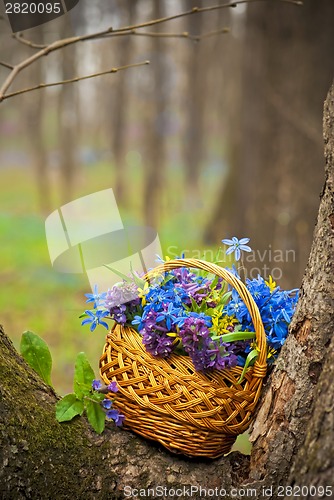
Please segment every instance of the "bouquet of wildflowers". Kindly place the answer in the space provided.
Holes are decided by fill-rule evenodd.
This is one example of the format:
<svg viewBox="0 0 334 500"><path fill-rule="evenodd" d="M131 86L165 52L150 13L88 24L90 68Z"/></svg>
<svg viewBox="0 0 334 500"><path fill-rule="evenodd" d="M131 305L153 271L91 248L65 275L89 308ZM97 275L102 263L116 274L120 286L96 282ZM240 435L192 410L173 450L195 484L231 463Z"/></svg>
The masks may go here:
<svg viewBox="0 0 334 500"><path fill-rule="evenodd" d="M168 358L172 353L189 356L193 363L195 370L205 372L215 369L219 370L233 367L238 365L243 367L242 378L248 366L254 363L258 353L253 325L248 309L236 291L231 289L221 278L203 274L203 271L180 268L168 272L160 279L150 284L145 280L134 273L131 277L123 276L123 280L104 293L98 293L96 287L93 294L86 294L88 302L94 302L94 311L86 310L82 324L89 324L92 332L98 324L108 329L108 318L121 325L130 326L137 330L147 351L154 356ZM297 290L284 291L274 282L271 276L266 280L259 275L256 279L246 279L246 285L259 309L267 339L269 362L276 357L286 338L289 324L295 309L298 297ZM239 260L243 251L250 252L249 238L234 239L221 241L228 246L226 254L235 253L235 260ZM234 265L231 271L239 278Z"/></svg>

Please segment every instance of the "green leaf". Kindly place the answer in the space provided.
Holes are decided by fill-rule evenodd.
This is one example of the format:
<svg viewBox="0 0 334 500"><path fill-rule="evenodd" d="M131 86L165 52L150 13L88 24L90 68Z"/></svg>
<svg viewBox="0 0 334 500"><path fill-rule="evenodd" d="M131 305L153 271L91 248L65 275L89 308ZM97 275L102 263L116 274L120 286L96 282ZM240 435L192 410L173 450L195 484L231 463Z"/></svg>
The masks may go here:
<svg viewBox="0 0 334 500"><path fill-rule="evenodd" d="M212 336L213 340L216 340L220 338L225 342L230 342L241 341L245 340L254 339L256 336L255 332L235 332L228 334L218 335Z"/></svg>
<svg viewBox="0 0 334 500"><path fill-rule="evenodd" d="M133 278L134 283L139 287L142 288L145 284L146 280L143 279L139 277L133 269L132 262L130 262L130 268L131 274Z"/></svg>
<svg viewBox="0 0 334 500"><path fill-rule="evenodd" d="M237 383L241 383L245 375L247 369L250 365L254 363L255 360L258 356L258 352L256 349L252 349L254 350L250 351L246 359L244 367L239 379Z"/></svg>
<svg viewBox="0 0 334 500"><path fill-rule="evenodd" d="M89 422L93 428L98 434L102 433L105 427L105 419L106 415L99 403L94 402L90 400L85 400L85 406L87 417Z"/></svg>
<svg viewBox="0 0 334 500"><path fill-rule="evenodd" d="M78 415L82 415L84 408L83 402L78 399L75 394L72 393L67 395L61 400L56 404L56 418L58 422L68 421L72 419Z"/></svg>
<svg viewBox="0 0 334 500"><path fill-rule="evenodd" d="M196 301L195 301L193 297L190 297L191 301L192 309L194 312L200 312L200 308Z"/></svg>
<svg viewBox="0 0 334 500"><path fill-rule="evenodd" d="M121 278L127 282L132 282L132 278L131 278L128 276L115 269L110 266L105 264L104 267L105 267L113 272Z"/></svg>
<svg viewBox="0 0 334 500"><path fill-rule="evenodd" d="M218 283L219 278L216 274L211 284L211 288L212 290L215 289Z"/></svg>
<svg viewBox="0 0 334 500"><path fill-rule="evenodd" d="M228 301L230 298L232 294L231 290L230 292L227 292L223 294L220 298L220 306L224 306Z"/></svg>
<svg viewBox="0 0 334 500"><path fill-rule="evenodd" d="M91 366L85 353L81 351L78 355L76 359L74 375L74 391L76 396L81 400L85 394L86 395L90 393L92 389L92 382L95 377L94 372Z"/></svg>
<svg viewBox="0 0 334 500"><path fill-rule="evenodd" d="M47 344L44 340L34 333L29 331L25 331L21 337L20 350L23 357L27 362L41 377L46 384L51 385L51 380L52 358Z"/></svg>

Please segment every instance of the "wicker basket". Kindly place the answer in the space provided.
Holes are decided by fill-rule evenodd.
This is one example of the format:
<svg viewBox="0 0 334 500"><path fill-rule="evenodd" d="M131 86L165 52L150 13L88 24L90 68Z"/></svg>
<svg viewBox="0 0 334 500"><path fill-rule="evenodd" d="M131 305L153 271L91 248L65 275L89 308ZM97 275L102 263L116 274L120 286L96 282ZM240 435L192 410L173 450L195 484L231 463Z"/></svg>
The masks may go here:
<svg viewBox="0 0 334 500"><path fill-rule="evenodd" d="M167 262L156 268L145 277L149 279L155 273L161 273L182 267L201 269L217 275L234 287L248 308L255 328L259 355L253 366L248 368L244 379L238 383L242 370L241 366L209 373L196 372L189 357L173 354L167 359L156 358L149 354L142 343L142 337L133 328L117 325L109 332L100 361L100 375L107 385L113 380L117 381L119 390L115 396L114 406L125 415L124 427L150 439L160 442L170 451L190 456L216 458L229 452L238 434L244 432L250 424L261 390L267 367L266 337L259 311L251 295L244 284L232 274L217 265L194 259L180 259Z"/></svg>

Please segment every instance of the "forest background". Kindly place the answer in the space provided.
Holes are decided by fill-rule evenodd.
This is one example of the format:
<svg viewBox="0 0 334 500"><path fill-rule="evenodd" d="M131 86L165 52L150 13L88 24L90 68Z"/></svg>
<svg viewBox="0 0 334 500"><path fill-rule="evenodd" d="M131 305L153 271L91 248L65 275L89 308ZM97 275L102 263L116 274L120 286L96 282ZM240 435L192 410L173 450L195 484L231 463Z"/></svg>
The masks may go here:
<svg viewBox="0 0 334 500"><path fill-rule="evenodd" d="M57 273L51 266L44 229L45 218L55 209L72 200L103 189L113 188L123 221L128 224L147 225L157 229L165 255L175 256L185 252L188 257L211 256L224 237L249 237L257 259L248 266L248 272L272 273L283 287L299 287L309 253L323 179L322 113L324 100L333 77L334 3L330 0L306 0L303 7L268 1L193 15L144 30L147 36L137 34L81 43L54 53L31 66L17 78L12 89L71 78L149 59L150 65L71 84L20 95L0 103L0 301L1 323L17 347L23 331L29 329L41 335L50 345L54 360L53 383L60 395L70 391L75 355L84 350L96 368L103 345L104 332L91 334L80 326L79 316L85 307L84 293L90 291L87 278L83 275ZM24 32L26 38L40 45L74 34L90 33L110 26L117 27L177 13L183 10L222 3L209 0L126 0L94 1L82 0L72 13L43 26ZM1 21L0 60L15 62L31 55L36 49L14 39L7 24ZM0 67L1 80L7 75L8 69ZM218 31L214 36L196 37ZM169 35L157 38L154 33Z"/></svg>

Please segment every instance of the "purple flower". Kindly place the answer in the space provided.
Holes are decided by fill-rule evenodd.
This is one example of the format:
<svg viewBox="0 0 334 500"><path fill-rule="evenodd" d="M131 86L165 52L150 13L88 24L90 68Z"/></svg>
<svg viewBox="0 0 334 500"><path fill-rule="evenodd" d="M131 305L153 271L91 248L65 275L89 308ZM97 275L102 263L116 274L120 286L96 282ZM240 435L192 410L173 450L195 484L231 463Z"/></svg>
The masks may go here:
<svg viewBox="0 0 334 500"><path fill-rule="evenodd" d="M125 282L125 281L113 286L106 294L105 303L107 309L110 309L132 301L138 298L137 285L133 282Z"/></svg>
<svg viewBox="0 0 334 500"><path fill-rule="evenodd" d="M237 365L237 357L234 353L234 347L230 344L225 343L220 339L216 341L212 340L205 318L191 312L190 315L185 321L180 331L180 335L185 350L192 359L196 371L203 371L213 369L221 369Z"/></svg>
<svg viewBox="0 0 334 500"><path fill-rule="evenodd" d="M108 390L115 393L119 391L118 390L117 383L114 381L112 381L107 387Z"/></svg>
<svg viewBox="0 0 334 500"><path fill-rule="evenodd" d="M101 381L99 380L94 379L92 383L92 387L94 391L95 389L96 391L100 389L101 389L102 385Z"/></svg>
<svg viewBox="0 0 334 500"><path fill-rule="evenodd" d="M115 410L109 410L106 415L107 418L114 420L116 426L121 426L123 423L124 418L125 420L125 416L119 413L119 411L114 409Z"/></svg>
<svg viewBox="0 0 334 500"><path fill-rule="evenodd" d="M106 398L102 402L103 407L108 410L110 410L111 406L112 406L112 402L111 400Z"/></svg>
<svg viewBox="0 0 334 500"><path fill-rule="evenodd" d="M141 303L138 295L137 286L133 283L123 282L108 290L105 302L106 308L109 310L111 318L115 320L119 324L123 325L131 321L137 311L137 306Z"/></svg>
<svg viewBox="0 0 334 500"><path fill-rule="evenodd" d="M112 307L110 310L110 314L113 319L118 323L123 325L125 324L127 320L126 314L126 307L123 303L122 305Z"/></svg>
<svg viewBox="0 0 334 500"><path fill-rule="evenodd" d="M142 341L147 351L154 356L157 356L165 358L169 356L173 349L173 339L167 336L163 333L155 331L152 332L144 331L143 337Z"/></svg>

